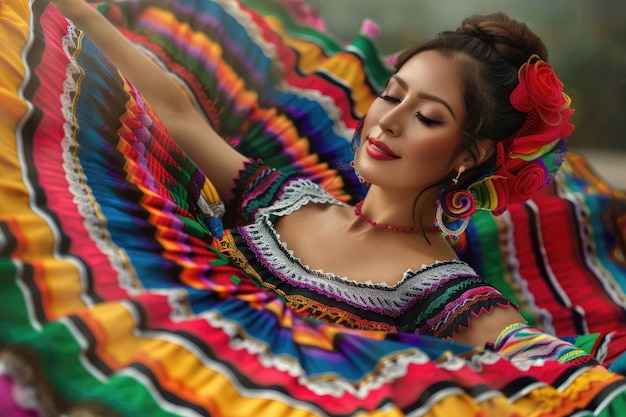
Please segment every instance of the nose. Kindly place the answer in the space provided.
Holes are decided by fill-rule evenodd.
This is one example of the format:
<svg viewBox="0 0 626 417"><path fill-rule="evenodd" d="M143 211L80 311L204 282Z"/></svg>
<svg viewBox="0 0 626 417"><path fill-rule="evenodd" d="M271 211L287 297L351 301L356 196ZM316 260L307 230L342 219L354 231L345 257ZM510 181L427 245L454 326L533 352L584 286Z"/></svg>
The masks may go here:
<svg viewBox="0 0 626 417"><path fill-rule="evenodd" d="M379 120L379 126L383 132L387 134L392 136L396 136L400 135L401 131L401 127L398 116L398 109L394 108L385 113Z"/></svg>

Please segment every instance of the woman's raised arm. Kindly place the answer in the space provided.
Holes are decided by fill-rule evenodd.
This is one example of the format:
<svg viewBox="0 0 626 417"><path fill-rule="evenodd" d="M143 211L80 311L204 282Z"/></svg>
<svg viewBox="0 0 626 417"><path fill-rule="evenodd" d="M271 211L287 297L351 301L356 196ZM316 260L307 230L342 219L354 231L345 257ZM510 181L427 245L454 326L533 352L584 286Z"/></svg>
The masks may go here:
<svg viewBox="0 0 626 417"><path fill-rule="evenodd" d="M119 32L109 21L90 5L81 0L50 0L64 16L73 21L100 49L105 55L139 90L154 109L175 141L193 160L211 181L223 200L229 199L233 179L243 164L245 157L239 153L223 140L207 121L203 115L187 97L175 81Z"/></svg>

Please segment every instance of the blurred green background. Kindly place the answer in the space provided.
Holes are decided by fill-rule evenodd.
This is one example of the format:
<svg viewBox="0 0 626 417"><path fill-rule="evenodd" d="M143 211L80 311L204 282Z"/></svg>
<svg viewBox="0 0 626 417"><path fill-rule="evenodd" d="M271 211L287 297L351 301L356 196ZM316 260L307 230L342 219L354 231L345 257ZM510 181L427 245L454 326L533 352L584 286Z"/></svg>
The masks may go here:
<svg viewBox="0 0 626 417"><path fill-rule="evenodd" d="M471 14L501 11L525 23L543 39L548 48L550 62L566 85L566 91L573 99L575 131L569 141L570 147L598 150L613 157L613 164L622 169L615 174L626 179L626 145L624 124L626 120L626 0L389 0L306 0L322 16L329 31L337 36L339 41L349 41L357 34L363 20L368 18L379 24L381 30L378 43L382 53L390 54L432 36L443 29L455 29L465 17Z"/></svg>

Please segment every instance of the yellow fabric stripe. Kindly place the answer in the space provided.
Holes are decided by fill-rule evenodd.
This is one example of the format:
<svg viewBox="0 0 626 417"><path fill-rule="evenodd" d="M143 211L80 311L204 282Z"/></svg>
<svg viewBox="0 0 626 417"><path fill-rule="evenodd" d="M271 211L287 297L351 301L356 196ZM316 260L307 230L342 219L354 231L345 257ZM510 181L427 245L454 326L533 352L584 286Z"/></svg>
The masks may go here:
<svg viewBox="0 0 626 417"><path fill-rule="evenodd" d="M363 87L366 85L365 79L366 74L363 70L362 62L353 53L342 52L335 54L331 57L328 57L323 54L321 49L311 42L302 41L292 37L284 28L282 22L278 19L267 15L265 19L270 26L281 36L283 43L299 51L300 55L298 65L304 72L308 74L321 68L326 68L338 78L350 85L351 93L354 100L354 109L363 116L367 111L370 104L375 97L368 89Z"/></svg>
<svg viewBox="0 0 626 417"><path fill-rule="evenodd" d="M55 237L48 225L40 215L31 209L29 190L22 177L22 171L18 145L22 141L15 135L19 130L19 124L27 115L29 104L19 96L19 88L27 75L22 58L23 50L29 41L30 31L28 24L31 15L27 1L5 1L0 4L0 39L12 39L0 49L0 102L2 106L0 113L0 165L1 169L0 182L0 220L9 221L13 226L14 235L18 240L19 254L13 254L25 263L30 263L33 269L35 283L42 289L42 308L52 317L58 317L85 305L80 298L81 281L76 267L70 263L54 258Z"/></svg>

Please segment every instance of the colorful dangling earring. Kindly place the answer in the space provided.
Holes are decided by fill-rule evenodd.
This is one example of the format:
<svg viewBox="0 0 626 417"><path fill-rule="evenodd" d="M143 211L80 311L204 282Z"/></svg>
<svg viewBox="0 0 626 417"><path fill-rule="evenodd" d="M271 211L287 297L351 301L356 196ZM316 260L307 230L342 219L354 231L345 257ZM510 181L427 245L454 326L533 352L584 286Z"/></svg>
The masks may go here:
<svg viewBox="0 0 626 417"><path fill-rule="evenodd" d="M462 234L468 226L470 217L476 211L476 206L474 197L470 191L462 189L453 189L446 192L437 202L436 218L437 224L443 233L456 237ZM448 217L462 219L461 223L457 229L451 229L445 225L443 218L444 211ZM456 177L452 179L453 186L457 186L459 181L460 176L466 169L465 165L460 165L457 171Z"/></svg>
<svg viewBox="0 0 626 417"><path fill-rule="evenodd" d="M361 175L358 170L357 162L358 148L357 149L354 155L354 159L350 162L350 166L354 169L354 172L357 178L360 183L365 184L365 180L364 179Z"/></svg>
<svg viewBox="0 0 626 417"><path fill-rule="evenodd" d="M358 180L361 184L369 185L361 175L358 170L358 164L357 160L358 156L358 152L360 148L361 142L361 131L363 127L364 116L359 122L355 130L354 135L352 139L353 148L354 152L354 157L350 164L353 169L356 176Z"/></svg>
<svg viewBox="0 0 626 417"><path fill-rule="evenodd" d="M455 238L462 234L466 229L469 223L470 216L464 217L460 226L456 229L451 229L444 224L443 215L444 210L443 210L441 202L437 200L436 221L436 225L444 234L452 236Z"/></svg>

